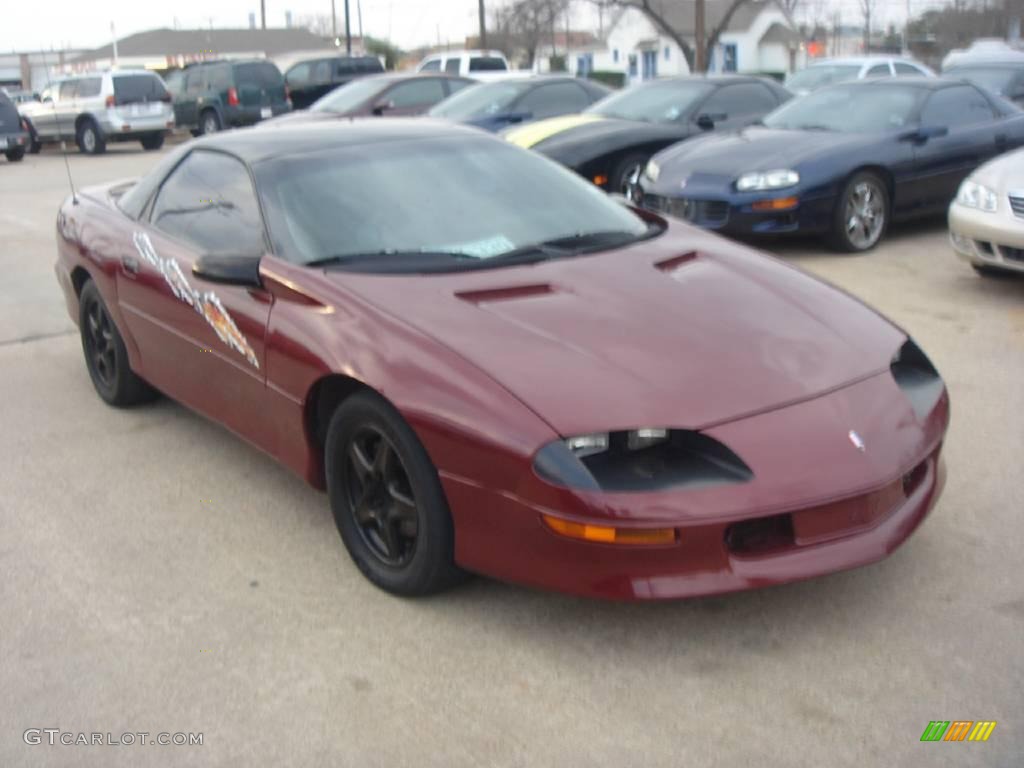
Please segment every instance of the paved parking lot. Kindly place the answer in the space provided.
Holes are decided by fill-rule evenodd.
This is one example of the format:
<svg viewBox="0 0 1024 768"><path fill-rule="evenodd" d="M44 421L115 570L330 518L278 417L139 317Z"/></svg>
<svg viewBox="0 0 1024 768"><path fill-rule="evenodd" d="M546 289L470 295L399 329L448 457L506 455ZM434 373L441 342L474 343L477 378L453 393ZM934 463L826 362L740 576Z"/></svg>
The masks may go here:
<svg viewBox="0 0 1024 768"><path fill-rule="evenodd" d="M932 518L899 552L881 564L819 580L720 598L652 605L596 603L480 580L435 599L408 602L381 594L359 575L340 544L324 496L225 431L169 401L126 412L105 407L93 392L53 274L55 212L68 187L60 153L48 150L17 165L0 160L0 360L3 398L0 413L0 766L76 765L329 766L1019 766L1024 749L1024 482L1024 280L982 280L952 257L941 221L897 229L873 254L850 257L828 253L815 242L778 244L778 254L870 301L915 336L947 379L954 411L945 454L950 478ZM58 728L67 732L202 732L203 746L28 746L21 736L27 728ZM125 144L100 157L70 156L78 185L138 175L159 156ZM919 743L924 726L933 720L997 720L987 744Z"/></svg>

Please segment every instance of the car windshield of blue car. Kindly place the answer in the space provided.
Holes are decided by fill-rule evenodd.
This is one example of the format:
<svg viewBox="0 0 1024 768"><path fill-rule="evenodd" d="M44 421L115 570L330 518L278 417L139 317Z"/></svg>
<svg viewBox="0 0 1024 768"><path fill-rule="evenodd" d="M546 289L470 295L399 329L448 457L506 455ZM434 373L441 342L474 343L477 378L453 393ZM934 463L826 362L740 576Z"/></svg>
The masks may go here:
<svg viewBox="0 0 1024 768"><path fill-rule="evenodd" d="M698 101L699 101L714 88L709 82L695 81L663 81L635 86L612 94L583 111L601 116L656 123L668 123L675 122L689 113Z"/></svg>
<svg viewBox="0 0 1024 768"><path fill-rule="evenodd" d="M384 88L387 81L372 77L363 79L358 79L333 90L312 104L309 109L316 112L333 112L342 114L357 108Z"/></svg>
<svg viewBox="0 0 1024 768"><path fill-rule="evenodd" d="M525 83L495 82L468 87L438 104L427 113L431 116L453 120L462 120L485 117L506 111L514 100L530 86Z"/></svg>
<svg viewBox="0 0 1024 768"><path fill-rule="evenodd" d="M764 118L763 124L769 128L803 130L821 130L862 133L883 132L899 129L912 123L919 104L925 93L923 89L895 84L839 85L816 91L787 103Z"/></svg>
<svg viewBox="0 0 1024 768"><path fill-rule="evenodd" d="M811 66L794 74L786 80L786 87L792 90L812 90L825 86L857 78L861 68L860 64L833 64L829 65L824 64Z"/></svg>
<svg viewBox="0 0 1024 768"><path fill-rule="evenodd" d="M296 263L348 264L373 272L372 262L398 264L396 271L419 271L421 265L460 269L500 263L502 256L538 260L616 247L652 234L652 228L643 219L590 183L541 156L488 136L460 134L420 139L397 139L330 147L302 153L284 154L253 166L276 254Z"/></svg>

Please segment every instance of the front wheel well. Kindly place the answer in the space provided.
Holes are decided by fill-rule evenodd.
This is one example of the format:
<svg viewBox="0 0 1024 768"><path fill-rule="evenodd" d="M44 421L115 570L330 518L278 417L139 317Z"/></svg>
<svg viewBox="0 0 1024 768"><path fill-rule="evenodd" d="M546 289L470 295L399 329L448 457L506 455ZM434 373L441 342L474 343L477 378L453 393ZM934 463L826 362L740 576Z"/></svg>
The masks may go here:
<svg viewBox="0 0 1024 768"><path fill-rule="evenodd" d="M71 272L70 276L76 295L80 297L82 290L87 282L91 280L91 276L85 268L77 265Z"/></svg>
<svg viewBox="0 0 1024 768"><path fill-rule="evenodd" d="M332 416L338 407L348 398L360 391L375 391L355 378L340 374L329 374L316 381L311 388L306 399L305 417L307 438L317 460L318 466L322 472L327 430Z"/></svg>
<svg viewBox="0 0 1024 768"><path fill-rule="evenodd" d="M98 126L93 116L87 113L83 113L76 118L74 125L76 135L84 124L88 122L92 122Z"/></svg>

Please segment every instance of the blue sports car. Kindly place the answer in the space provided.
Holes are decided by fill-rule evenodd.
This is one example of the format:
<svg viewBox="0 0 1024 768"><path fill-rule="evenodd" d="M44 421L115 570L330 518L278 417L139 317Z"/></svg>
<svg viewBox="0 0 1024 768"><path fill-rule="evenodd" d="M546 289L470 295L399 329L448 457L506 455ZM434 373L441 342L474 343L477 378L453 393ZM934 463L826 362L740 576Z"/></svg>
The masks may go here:
<svg viewBox="0 0 1024 768"><path fill-rule="evenodd" d="M630 197L641 206L732 235L771 235L802 232L827 235L837 249L848 251L866 251L880 242L890 221L945 212L961 181L980 164L997 155L1024 144L1024 112L1007 101L960 80L903 78L854 82L828 87L783 105L754 126L729 134L711 134L671 146L654 156L630 188Z"/></svg>
<svg viewBox="0 0 1024 768"><path fill-rule="evenodd" d="M611 93L608 88L596 82L570 77L551 76L514 80L502 80L484 83L467 88L436 105L427 113L431 116L470 125L494 132L510 126L578 112Z"/></svg>

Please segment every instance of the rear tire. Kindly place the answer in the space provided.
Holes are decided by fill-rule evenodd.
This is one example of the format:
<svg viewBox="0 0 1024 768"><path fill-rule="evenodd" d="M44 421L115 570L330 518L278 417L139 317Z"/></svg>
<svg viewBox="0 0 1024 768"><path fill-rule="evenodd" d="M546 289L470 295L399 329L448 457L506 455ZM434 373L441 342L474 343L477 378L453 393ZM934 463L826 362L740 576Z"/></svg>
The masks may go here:
<svg viewBox="0 0 1024 768"><path fill-rule="evenodd" d="M342 540L359 570L376 586L395 595L418 596L439 592L458 582L464 576L454 563L454 536L452 520L438 474L418 438L396 409L377 394L365 390L348 397L335 411L328 426L325 450L325 472L332 511Z"/></svg>
<svg viewBox="0 0 1024 768"><path fill-rule="evenodd" d="M79 325L83 350L89 375L100 398L109 405L119 407L129 406L154 400L158 393L131 370L126 349L121 336L94 282L89 279L83 287L79 299Z"/></svg>
<svg viewBox="0 0 1024 768"><path fill-rule="evenodd" d="M95 155L102 154L106 149L106 142L97 124L90 117L80 124L76 133L76 140L81 153Z"/></svg>
<svg viewBox="0 0 1024 768"><path fill-rule="evenodd" d="M164 134L160 133L143 136L140 141L144 149L150 151L159 149L163 146L165 139Z"/></svg>
<svg viewBox="0 0 1024 768"><path fill-rule="evenodd" d="M207 109L202 112L200 116L199 127L199 135L209 135L220 131L222 127L219 117L214 109Z"/></svg>
<svg viewBox="0 0 1024 768"><path fill-rule="evenodd" d="M14 149L6 151L5 155L9 162L20 162L24 158L26 151L26 147L19 147Z"/></svg>

